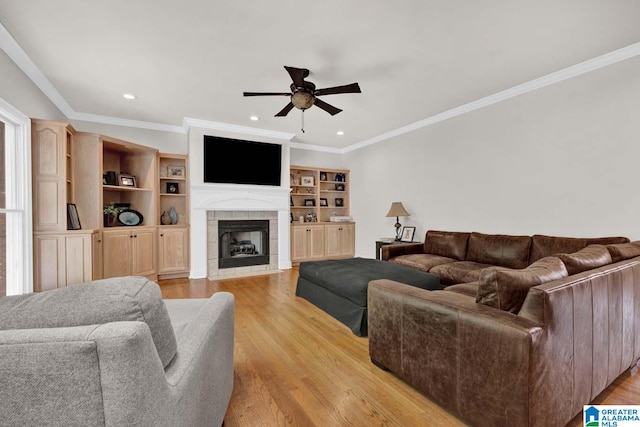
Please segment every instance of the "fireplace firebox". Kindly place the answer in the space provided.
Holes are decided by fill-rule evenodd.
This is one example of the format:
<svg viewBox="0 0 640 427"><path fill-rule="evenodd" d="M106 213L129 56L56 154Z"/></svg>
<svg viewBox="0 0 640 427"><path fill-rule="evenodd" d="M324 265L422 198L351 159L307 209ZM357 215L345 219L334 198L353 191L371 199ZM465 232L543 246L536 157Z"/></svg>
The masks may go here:
<svg viewBox="0 0 640 427"><path fill-rule="evenodd" d="M218 234L219 250L218 269L230 268L269 264L269 220L230 220L226 221L220 220L218 223Z"/></svg>

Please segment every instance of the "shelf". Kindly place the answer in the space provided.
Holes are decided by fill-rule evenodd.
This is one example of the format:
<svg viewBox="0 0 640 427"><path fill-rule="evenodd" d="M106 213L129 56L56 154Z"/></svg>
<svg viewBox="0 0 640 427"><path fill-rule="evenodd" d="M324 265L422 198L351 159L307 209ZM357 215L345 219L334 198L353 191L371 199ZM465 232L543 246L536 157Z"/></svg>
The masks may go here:
<svg viewBox="0 0 640 427"><path fill-rule="evenodd" d="M108 191L130 192L152 192L153 190L151 189L134 187L118 186L107 185L103 185L103 190Z"/></svg>
<svg viewBox="0 0 640 427"><path fill-rule="evenodd" d="M182 177L160 177L160 180L178 181L186 181L186 178Z"/></svg>
<svg viewBox="0 0 640 427"><path fill-rule="evenodd" d="M186 194L174 193L160 193L160 196L165 196L182 197L186 197Z"/></svg>

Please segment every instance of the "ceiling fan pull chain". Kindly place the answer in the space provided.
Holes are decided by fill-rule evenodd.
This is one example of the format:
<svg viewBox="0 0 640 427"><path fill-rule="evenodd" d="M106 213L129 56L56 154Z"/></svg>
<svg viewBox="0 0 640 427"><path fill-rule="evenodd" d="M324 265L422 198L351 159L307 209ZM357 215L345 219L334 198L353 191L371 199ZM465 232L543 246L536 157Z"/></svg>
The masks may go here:
<svg viewBox="0 0 640 427"><path fill-rule="evenodd" d="M304 134L305 133L304 126L304 113L305 109L301 110L301 130Z"/></svg>

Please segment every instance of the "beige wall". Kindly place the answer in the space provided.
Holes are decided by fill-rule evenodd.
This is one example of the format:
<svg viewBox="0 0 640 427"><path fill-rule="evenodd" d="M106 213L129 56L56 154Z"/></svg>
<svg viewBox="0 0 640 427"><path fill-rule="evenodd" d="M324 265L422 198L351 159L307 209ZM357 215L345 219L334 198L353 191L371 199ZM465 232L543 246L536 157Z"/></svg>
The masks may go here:
<svg viewBox="0 0 640 427"><path fill-rule="evenodd" d="M6 218L4 214L0 214L0 296L6 295ZM4 164L5 160L4 127L4 123L0 121L0 165L2 166L0 176L0 207L5 208L5 185Z"/></svg>
<svg viewBox="0 0 640 427"><path fill-rule="evenodd" d="M395 219L384 217L392 201L402 201L412 217L400 219L402 224L417 226L416 236L422 240L427 229L466 230L490 233L523 234L539 233L570 236L624 235L632 239L640 239L640 201L637 172L640 147L640 58L636 58L410 133L345 155L345 166L351 169L352 184L351 189L352 212L357 222L356 254L360 256L374 256L375 238L392 235Z"/></svg>

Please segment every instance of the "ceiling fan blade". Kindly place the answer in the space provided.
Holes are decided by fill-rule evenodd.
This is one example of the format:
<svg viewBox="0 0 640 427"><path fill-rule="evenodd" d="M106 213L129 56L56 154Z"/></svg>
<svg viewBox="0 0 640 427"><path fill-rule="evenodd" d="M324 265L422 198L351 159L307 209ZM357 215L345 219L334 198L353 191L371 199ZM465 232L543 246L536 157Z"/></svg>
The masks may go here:
<svg viewBox="0 0 640 427"><path fill-rule="evenodd" d="M275 117L283 117L287 115L294 107L294 106L290 101L282 110L275 115Z"/></svg>
<svg viewBox="0 0 640 427"><path fill-rule="evenodd" d="M302 69L294 67L284 66L291 78L296 87L301 88L305 88L304 82L304 78L309 75L309 69Z"/></svg>
<svg viewBox="0 0 640 427"><path fill-rule="evenodd" d="M317 98L316 97L314 104L316 106L324 110L333 116L334 115L339 113L344 110L342 110L327 103Z"/></svg>
<svg viewBox="0 0 640 427"><path fill-rule="evenodd" d="M285 93L265 92L243 92L243 96L291 96L291 93Z"/></svg>
<svg viewBox="0 0 640 427"><path fill-rule="evenodd" d="M346 85L333 87L329 88L319 89L313 93L317 96L346 93L361 93L360 87L359 87L358 83L354 83Z"/></svg>

